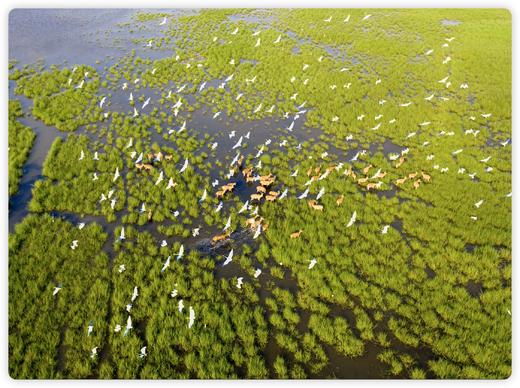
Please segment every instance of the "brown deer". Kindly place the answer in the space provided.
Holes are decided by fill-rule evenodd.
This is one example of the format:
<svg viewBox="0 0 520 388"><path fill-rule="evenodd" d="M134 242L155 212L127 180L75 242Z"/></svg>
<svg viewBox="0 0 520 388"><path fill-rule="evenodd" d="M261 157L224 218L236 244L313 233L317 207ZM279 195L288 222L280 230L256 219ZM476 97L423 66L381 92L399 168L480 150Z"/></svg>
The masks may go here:
<svg viewBox="0 0 520 388"><path fill-rule="evenodd" d="M228 233L224 233L224 234L213 236L211 242L213 243L211 244L216 244L217 242L224 241L229 237L229 235Z"/></svg>
<svg viewBox="0 0 520 388"><path fill-rule="evenodd" d="M343 203L344 199L344 195L343 194L339 196L336 201L337 206L339 206Z"/></svg>
<svg viewBox="0 0 520 388"><path fill-rule="evenodd" d="M413 179L417 176L417 172L413 172L415 173L410 173L408 176L409 179Z"/></svg>
<svg viewBox="0 0 520 388"><path fill-rule="evenodd" d="M395 182L396 185L400 185L404 183L405 183L405 182L408 178L406 177L402 177L404 178L397 179Z"/></svg>
<svg viewBox="0 0 520 388"><path fill-rule="evenodd" d="M299 231L291 233L290 236L291 239L294 239L299 238L303 231L303 230L300 229Z"/></svg>
<svg viewBox="0 0 520 388"><path fill-rule="evenodd" d="M425 181L423 182L430 182L431 178L431 176L427 174L422 171L421 170L421 175L423 180Z"/></svg>
<svg viewBox="0 0 520 388"><path fill-rule="evenodd" d="M405 157L403 156L401 156L395 166L397 168L399 168L405 161Z"/></svg>
<svg viewBox="0 0 520 388"><path fill-rule="evenodd" d="M251 194L250 198L252 202L253 201L255 200L259 201L263 198L263 194L261 193L257 194Z"/></svg>
<svg viewBox="0 0 520 388"><path fill-rule="evenodd" d="M418 189L420 185L421 181L419 178L418 180L417 180L413 183L414 189Z"/></svg>
<svg viewBox="0 0 520 388"><path fill-rule="evenodd" d="M369 170L374 166L371 164L370 164L364 168L362 169L364 170L362 170L365 175L368 174Z"/></svg>
<svg viewBox="0 0 520 388"><path fill-rule="evenodd" d="M256 189L257 193L261 193L265 194L267 191L265 187L261 186L257 186Z"/></svg>
<svg viewBox="0 0 520 388"><path fill-rule="evenodd" d="M308 203L309 207L310 207L315 210L322 211L323 211L323 205L319 205L316 200L309 200Z"/></svg>

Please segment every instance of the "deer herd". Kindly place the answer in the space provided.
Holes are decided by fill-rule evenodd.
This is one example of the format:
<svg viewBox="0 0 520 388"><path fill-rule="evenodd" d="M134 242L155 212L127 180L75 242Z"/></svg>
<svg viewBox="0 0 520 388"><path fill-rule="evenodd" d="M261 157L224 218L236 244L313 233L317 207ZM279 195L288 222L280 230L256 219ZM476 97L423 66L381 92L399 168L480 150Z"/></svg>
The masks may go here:
<svg viewBox="0 0 520 388"><path fill-rule="evenodd" d="M280 196L279 192L271 189L276 182L276 177L270 173L266 175L254 174L253 167L242 167L244 159L243 154L238 161L238 168L242 173L246 183L257 183L256 192L250 195L251 202L260 202L264 200L270 202L276 201ZM371 171L375 166L368 164L357 173L350 166L344 170L343 175L351 178L358 186L362 187L368 191L381 188L383 183L382 179L388 174L378 169L372 176ZM415 171L395 180L395 186L402 186L408 181L412 182L413 188L418 190L422 183L431 183L431 176L423 171ZM328 165L322 174L322 166L310 167L305 174L309 177L308 184L324 179L335 170L339 171L342 165ZM169 161L173 159L173 155L165 154L160 152L147 154L148 163L136 163L135 167L139 170L151 171L154 167L154 162ZM246 225L254 232L261 224L263 231L267 230L269 224L260 215L256 215L246 220ZM216 199L222 199L229 193L233 193L237 183L230 182L221 186L215 193ZM317 201L318 198L307 201L309 208L318 211L324 211L324 206ZM212 244L225 241L230 237L230 232L213 236L211 240ZM396 169L400 168L407 159L402 155L395 164ZM336 199L336 206L342 206L345 196L341 193ZM302 229L290 234L290 239L295 239L301 237ZM236 174L236 169L232 169L228 175L228 179Z"/></svg>

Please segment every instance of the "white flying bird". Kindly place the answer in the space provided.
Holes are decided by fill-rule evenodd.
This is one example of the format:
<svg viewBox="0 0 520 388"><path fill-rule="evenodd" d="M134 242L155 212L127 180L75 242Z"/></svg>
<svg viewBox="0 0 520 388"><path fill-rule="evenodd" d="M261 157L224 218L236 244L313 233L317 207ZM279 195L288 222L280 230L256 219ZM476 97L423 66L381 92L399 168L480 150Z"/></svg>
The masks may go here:
<svg viewBox="0 0 520 388"><path fill-rule="evenodd" d="M164 178L164 173L165 172L161 171L158 178L157 179L155 183L156 187L160 182L162 182Z"/></svg>
<svg viewBox="0 0 520 388"><path fill-rule="evenodd" d="M61 284L55 287L54 286L53 295L54 296L62 289Z"/></svg>
<svg viewBox="0 0 520 388"><path fill-rule="evenodd" d="M135 300L138 296L139 295L138 288L136 285L133 290L132 296L131 298L131 302L134 302Z"/></svg>
<svg viewBox="0 0 520 388"><path fill-rule="evenodd" d="M233 149L235 149L241 146L242 145L243 137L244 136L241 136L238 141L232 148Z"/></svg>
<svg viewBox="0 0 520 388"><path fill-rule="evenodd" d="M177 254L176 260L180 260L183 257L184 253L184 246L181 244L179 251Z"/></svg>
<svg viewBox="0 0 520 388"><path fill-rule="evenodd" d="M355 222L357 217L357 213L358 212L354 211L348 224L347 223L347 228L352 226Z"/></svg>
<svg viewBox="0 0 520 388"><path fill-rule="evenodd" d="M183 173L186 169L187 168L189 163L188 158L186 158L184 163L180 171L180 173Z"/></svg>
<svg viewBox="0 0 520 388"><path fill-rule="evenodd" d="M224 227L223 231L225 231L231 227L231 214L228 218L228 219Z"/></svg>
<svg viewBox="0 0 520 388"><path fill-rule="evenodd" d="M309 191L308 187L301 195L296 198L299 199L303 199L307 197Z"/></svg>
<svg viewBox="0 0 520 388"><path fill-rule="evenodd" d="M254 235L253 238L254 239L258 238L262 230L262 224L260 223L257 227Z"/></svg>
<svg viewBox="0 0 520 388"><path fill-rule="evenodd" d="M233 257L234 250L232 248L231 250L226 258L226 259L223 264L223 266L225 266L231 262Z"/></svg>
<svg viewBox="0 0 520 388"><path fill-rule="evenodd" d="M199 201L200 202L206 201L205 200L207 196L207 191L205 188L204 191Z"/></svg>
<svg viewBox="0 0 520 388"><path fill-rule="evenodd" d="M195 314L194 310L192 306L190 306L189 309L189 317L188 328L191 328L193 326L195 318Z"/></svg>
<svg viewBox="0 0 520 388"><path fill-rule="evenodd" d="M127 321L126 327L125 330L124 335L125 337L132 328L133 328L132 324L132 320L130 315L129 314Z"/></svg>
<svg viewBox="0 0 520 388"><path fill-rule="evenodd" d="M164 272L170 265L171 256L168 256L167 259L163 265L162 270L161 268L161 272Z"/></svg>

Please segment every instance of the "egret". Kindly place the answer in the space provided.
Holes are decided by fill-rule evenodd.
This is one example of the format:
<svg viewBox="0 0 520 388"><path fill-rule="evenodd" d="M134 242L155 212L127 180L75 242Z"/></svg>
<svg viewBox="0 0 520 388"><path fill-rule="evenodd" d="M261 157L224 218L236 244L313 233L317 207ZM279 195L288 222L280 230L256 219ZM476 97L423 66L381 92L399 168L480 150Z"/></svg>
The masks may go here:
<svg viewBox="0 0 520 388"><path fill-rule="evenodd" d="M243 284L243 277L239 277L238 276L237 281L236 287L240 289L241 289L241 288Z"/></svg>
<svg viewBox="0 0 520 388"><path fill-rule="evenodd" d="M238 152L235 156L233 160L231 162L230 166L232 166L238 162L240 156L240 152Z"/></svg>
<svg viewBox="0 0 520 388"><path fill-rule="evenodd" d="M134 302L135 300L138 296L139 295L138 288L136 285L133 290L133 293L131 298L131 302Z"/></svg>
<svg viewBox="0 0 520 388"><path fill-rule="evenodd" d="M242 145L243 137L242 135L237 142L232 148L233 149L235 149L241 146Z"/></svg>
<svg viewBox="0 0 520 388"><path fill-rule="evenodd" d="M318 200L322 197L325 192L325 188L322 187L318 193L316 197L316 200Z"/></svg>
<svg viewBox="0 0 520 388"><path fill-rule="evenodd" d="M95 151L93 158L93 160L97 161L99 160L98 151Z"/></svg>
<svg viewBox="0 0 520 388"><path fill-rule="evenodd" d="M148 348L145 346L140 349L140 351L139 358L143 358L147 356L146 349Z"/></svg>
<svg viewBox="0 0 520 388"><path fill-rule="evenodd" d="M428 101L432 100L435 95L435 93L431 94L430 96L423 98Z"/></svg>
<svg viewBox="0 0 520 388"><path fill-rule="evenodd" d="M387 234L388 230L390 226L391 225L384 225L381 232L383 234Z"/></svg>
<svg viewBox="0 0 520 388"><path fill-rule="evenodd" d="M80 155L80 156L78 160L80 160L80 161L84 159L85 155L84 151L82 149Z"/></svg>
<svg viewBox="0 0 520 388"><path fill-rule="evenodd" d="M206 82L203 82L200 86L199 88L199 92L203 90L206 85Z"/></svg>
<svg viewBox="0 0 520 388"><path fill-rule="evenodd" d="M216 187L219 183L218 179L216 179L211 183L212 185L212 187Z"/></svg>
<svg viewBox="0 0 520 388"><path fill-rule="evenodd" d="M158 25L165 25L167 21L167 19L165 16L164 18L160 24Z"/></svg>
<svg viewBox="0 0 520 388"><path fill-rule="evenodd" d="M449 77L449 75L444 78L438 81L438 83L440 83L445 84L447 81Z"/></svg>
<svg viewBox="0 0 520 388"><path fill-rule="evenodd" d="M184 304L182 299L180 299L178 303L178 311L181 312L182 312L184 308Z"/></svg>
<svg viewBox="0 0 520 388"><path fill-rule="evenodd" d="M90 357L92 358L94 358L98 355L97 354L98 347L95 347L91 349L91 353Z"/></svg>
<svg viewBox="0 0 520 388"><path fill-rule="evenodd" d="M256 268L254 275L253 274L254 278L258 278L262 272L262 270L258 268L257 270Z"/></svg>
<svg viewBox="0 0 520 388"><path fill-rule="evenodd" d="M165 172L161 171L155 183L156 187L160 182L162 182L164 178L164 173Z"/></svg>
<svg viewBox="0 0 520 388"><path fill-rule="evenodd" d="M134 106L134 110L133 117L135 117L139 116L139 114L136 108Z"/></svg>
<svg viewBox="0 0 520 388"><path fill-rule="evenodd" d="M161 273L165 271L170 265L171 256L168 256L167 259L163 265L162 270L161 268Z"/></svg>
<svg viewBox="0 0 520 388"><path fill-rule="evenodd" d="M487 163L491 158L491 156L487 156L489 157L480 160L480 162L485 163Z"/></svg>
<svg viewBox="0 0 520 388"><path fill-rule="evenodd" d="M61 284L57 285L59 286L54 287L53 293L52 295L54 296L58 294L58 293L62 288Z"/></svg>
<svg viewBox="0 0 520 388"><path fill-rule="evenodd" d="M292 131L294 127L295 121L292 121L292 122L286 129L291 132L292 132Z"/></svg>
<svg viewBox="0 0 520 388"><path fill-rule="evenodd" d="M261 38L258 38L254 47L259 47L261 42Z"/></svg>
<svg viewBox="0 0 520 388"><path fill-rule="evenodd" d="M261 233L262 229L262 224L260 223L257 227L254 235L253 238L254 239L258 238Z"/></svg>
<svg viewBox="0 0 520 388"><path fill-rule="evenodd" d="M142 110L148 105L150 101L150 97L146 99L143 104L141 110Z"/></svg>
<svg viewBox="0 0 520 388"><path fill-rule="evenodd" d="M125 271L126 269L124 264L120 264L122 265L119 265L118 270L119 273L121 273Z"/></svg>
<svg viewBox="0 0 520 388"><path fill-rule="evenodd" d="M125 231L123 226L121 229L121 230L119 239L122 240L126 239L125 238Z"/></svg>
<svg viewBox="0 0 520 388"><path fill-rule="evenodd" d="M127 321L126 327L125 329L124 336L126 336L131 329L133 329L131 316L129 314Z"/></svg>
<svg viewBox="0 0 520 388"><path fill-rule="evenodd" d="M177 254L176 259L176 260L180 260L183 257L184 253L184 247L182 243Z"/></svg>
<svg viewBox="0 0 520 388"><path fill-rule="evenodd" d="M80 80L82 81L76 86L76 89L81 89L83 86L85 81L84 80Z"/></svg>
<svg viewBox="0 0 520 388"><path fill-rule="evenodd" d="M365 15L362 19L362 21L366 21L367 20L373 15L370 14Z"/></svg>
<svg viewBox="0 0 520 388"><path fill-rule="evenodd" d="M71 245L71 249L75 250L78 246L78 240L73 240Z"/></svg>
<svg viewBox="0 0 520 388"><path fill-rule="evenodd" d="M221 113L221 111L216 112L213 116L213 119L216 119Z"/></svg>
<svg viewBox="0 0 520 388"><path fill-rule="evenodd" d="M272 43L276 44L280 42L281 40L281 35L279 35L275 41Z"/></svg>
<svg viewBox="0 0 520 388"><path fill-rule="evenodd" d="M232 33L231 31L231 35L236 35L238 33L239 29L238 26Z"/></svg>
<svg viewBox="0 0 520 388"><path fill-rule="evenodd" d="M314 257L310 262L308 268L309 269L311 269L316 265L317 261Z"/></svg>
<svg viewBox="0 0 520 388"><path fill-rule="evenodd" d="M93 322L91 319L88 326L87 336L91 336L89 335L92 333L94 326Z"/></svg>
<svg viewBox="0 0 520 388"><path fill-rule="evenodd" d="M133 97L133 93L131 92L129 96L129 101L133 101L134 100Z"/></svg>
<svg viewBox="0 0 520 388"><path fill-rule="evenodd" d="M357 217L357 213L358 212L354 211L350 219L348 225L347 223L347 228L351 227L355 222Z"/></svg>
<svg viewBox="0 0 520 388"><path fill-rule="evenodd" d="M207 196L207 191L205 188L204 191L199 201L200 202L206 201L205 200Z"/></svg>
<svg viewBox="0 0 520 388"><path fill-rule="evenodd" d="M484 118L488 118L493 114L489 113L486 113L488 114L482 114L480 115Z"/></svg>
<svg viewBox="0 0 520 388"><path fill-rule="evenodd" d="M101 198L99 202L103 202L103 201L107 200L107 198L103 192L101 195Z"/></svg>
<svg viewBox="0 0 520 388"><path fill-rule="evenodd" d="M296 198L300 200L301 199L302 199L306 198L309 192L309 191L308 187L301 195Z"/></svg>
<svg viewBox="0 0 520 388"><path fill-rule="evenodd" d="M238 212L239 214L242 213L248 209L249 204L249 200L246 200L246 202L241 208Z"/></svg>
<svg viewBox="0 0 520 388"><path fill-rule="evenodd" d="M113 181L114 183L120 175L119 169L117 166L114 174Z"/></svg>
<svg viewBox="0 0 520 388"><path fill-rule="evenodd" d="M231 262L233 257L234 251L232 248L225 260L223 264L223 266L225 266Z"/></svg>
<svg viewBox="0 0 520 388"><path fill-rule="evenodd" d="M332 18L332 16L329 16L329 18L322 20L325 22L331 22Z"/></svg>
<svg viewBox="0 0 520 388"><path fill-rule="evenodd" d="M120 324L116 324L115 329L114 327L114 332L118 333L119 332L121 331L121 326Z"/></svg>
<svg viewBox="0 0 520 388"><path fill-rule="evenodd" d="M298 175L298 171L300 170L296 169L290 176L292 177L296 177Z"/></svg>
<svg viewBox="0 0 520 388"><path fill-rule="evenodd" d="M200 233L200 227L196 228L195 227L192 231L192 235L193 237L197 237Z"/></svg>
<svg viewBox="0 0 520 388"><path fill-rule="evenodd" d="M161 247L166 247L168 244L166 240L162 240L161 245Z"/></svg>
<svg viewBox="0 0 520 388"><path fill-rule="evenodd" d="M166 186L166 190L168 190L175 187L176 185L177 187L177 183L175 182L174 181L172 177L170 177L168 183L167 188Z"/></svg>
<svg viewBox="0 0 520 388"><path fill-rule="evenodd" d="M223 231L225 231L231 227L231 214L228 218L228 219L224 227Z"/></svg>
<svg viewBox="0 0 520 388"><path fill-rule="evenodd" d="M188 328L191 328L193 326L195 318L195 314L194 310L192 306L190 306L189 311L189 317Z"/></svg>
<svg viewBox="0 0 520 388"><path fill-rule="evenodd" d="M349 22L351 15L349 14L344 20L344 22Z"/></svg>
<svg viewBox="0 0 520 388"><path fill-rule="evenodd" d="M484 200L480 199L482 200L480 200L473 205L477 208L481 208L480 207L484 202Z"/></svg>
<svg viewBox="0 0 520 388"><path fill-rule="evenodd" d="M509 144L510 139L505 140L507 141L501 142L500 143L503 147L507 146L508 142Z"/></svg>
<svg viewBox="0 0 520 388"><path fill-rule="evenodd" d="M100 101L99 106L101 108L102 108L106 100L106 99L105 95Z"/></svg>
<svg viewBox="0 0 520 388"><path fill-rule="evenodd" d="M456 155L462 152L463 150L464 149L459 149L457 150L452 152L452 155Z"/></svg>
<svg viewBox="0 0 520 388"><path fill-rule="evenodd" d="M183 173L187 168L189 163L188 158L186 158L184 163L181 169L180 168L180 173Z"/></svg>

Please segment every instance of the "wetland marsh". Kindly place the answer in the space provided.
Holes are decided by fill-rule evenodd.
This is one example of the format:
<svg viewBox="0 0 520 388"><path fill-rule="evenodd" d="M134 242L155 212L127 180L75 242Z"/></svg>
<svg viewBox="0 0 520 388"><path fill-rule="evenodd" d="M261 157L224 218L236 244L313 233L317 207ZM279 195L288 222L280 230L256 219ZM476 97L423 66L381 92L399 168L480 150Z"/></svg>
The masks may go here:
<svg viewBox="0 0 520 388"><path fill-rule="evenodd" d="M504 379L511 374L512 201L511 14L505 9L472 9L135 9L14 9L9 16L9 374L16 379L303 379L307 378Z"/></svg>

